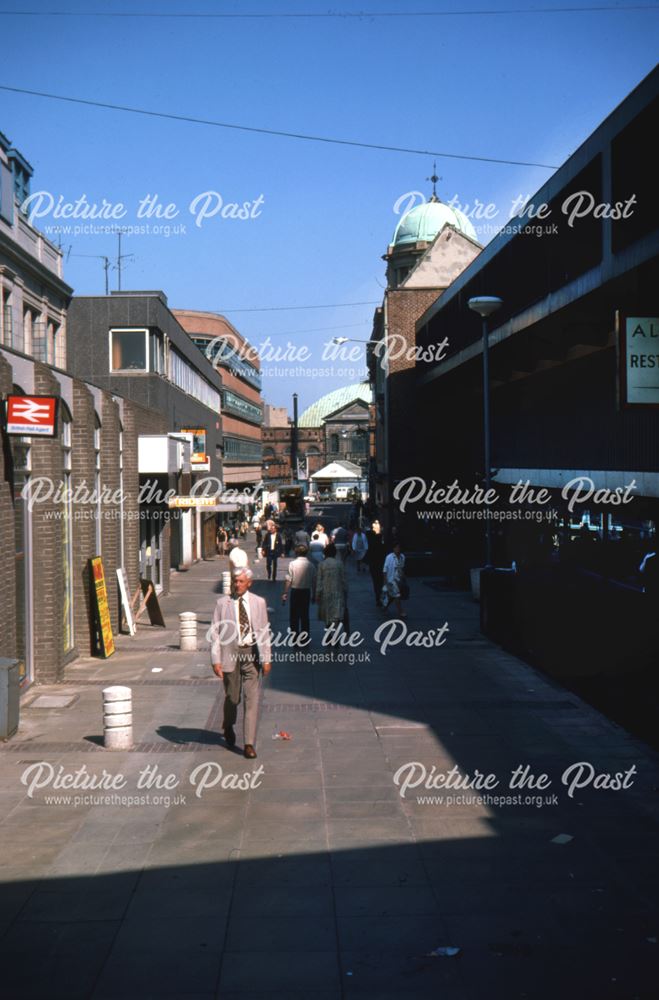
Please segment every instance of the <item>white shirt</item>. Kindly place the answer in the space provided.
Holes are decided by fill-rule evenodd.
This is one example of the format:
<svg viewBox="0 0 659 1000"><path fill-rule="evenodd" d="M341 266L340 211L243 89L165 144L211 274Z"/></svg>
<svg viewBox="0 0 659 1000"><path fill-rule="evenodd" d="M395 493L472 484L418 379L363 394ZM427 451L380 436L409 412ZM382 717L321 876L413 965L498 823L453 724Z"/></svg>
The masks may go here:
<svg viewBox="0 0 659 1000"><path fill-rule="evenodd" d="M405 557L402 553L398 557L392 552L386 557L383 569L384 576L387 584L397 584L404 570L405 562Z"/></svg>

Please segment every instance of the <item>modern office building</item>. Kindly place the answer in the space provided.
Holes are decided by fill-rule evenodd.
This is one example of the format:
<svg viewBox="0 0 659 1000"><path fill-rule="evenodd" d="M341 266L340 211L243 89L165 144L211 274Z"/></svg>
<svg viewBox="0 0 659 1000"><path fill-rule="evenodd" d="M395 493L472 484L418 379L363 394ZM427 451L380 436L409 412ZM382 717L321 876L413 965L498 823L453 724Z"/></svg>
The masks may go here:
<svg viewBox="0 0 659 1000"><path fill-rule="evenodd" d="M226 318L216 313L177 309L172 312L193 343L213 364L220 379L222 407L222 458L224 483L227 488L252 491L261 481L263 407L261 396L261 381L260 362L257 352Z"/></svg>
<svg viewBox="0 0 659 1000"><path fill-rule="evenodd" d="M148 410L151 420L141 428L139 463L142 510L140 520L141 574L154 578L158 587L166 588L169 568L183 569L215 551L215 517L212 511L183 504L172 513L162 499L169 490L179 497L202 492L211 497L219 495L223 485L221 411L221 382L212 365L202 356L174 316L162 291L113 292L108 296L75 296L70 304L68 328L72 373ZM176 444L186 440L190 442L189 469L186 451Z"/></svg>
<svg viewBox="0 0 659 1000"><path fill-rule="evenodd" d="M517 649L532 649L555 670L639 669L657 646L648 639L648 625L657 618L654 604L642 590L647 579L638 571L643 557L656 549L659 520L659 350L659 232L656 207L656 174L646 143L659 127L659 70L647 77L604 121L530 200L536 206L547 205L542 224L526 215L498 235L416 322L417 343L427 349L449 340L445 358L418 363L412 387L420 426L433 429L433 448L423 450L414 474L429 482L473 484L484 476L483 334L480 316L469 308L470 298L497 296L503 303L488 319L491 462L493 481L504 498L520 480L537 494L544 489L545 502L511 505L512 517L490 525L496 566L515 566L516 599L506 601L506 634L516 636ZM421 544L452 553L463 569L484 564L484 522L456 520L450 533L430 510L425 518L418 513L434 505L421 502L409 506L400 526ZM545 510L556 514L555 521L540 517ZM606 621L615 623L615 631L601 628Z"/></svg>

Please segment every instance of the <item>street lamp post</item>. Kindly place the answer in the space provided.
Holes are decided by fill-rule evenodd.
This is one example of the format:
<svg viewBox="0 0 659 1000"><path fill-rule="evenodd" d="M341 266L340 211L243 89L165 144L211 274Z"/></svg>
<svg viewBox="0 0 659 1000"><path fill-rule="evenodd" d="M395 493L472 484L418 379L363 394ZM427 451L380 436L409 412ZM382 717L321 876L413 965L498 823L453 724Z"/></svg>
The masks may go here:
<svg viewBox="0 0 659 1000"><path fill-rule="evenodd" d="M490 397L489 352L488 319L503 303L500 298L491 296L471 297L468 301L469 308L480 315L482 320L483 383L483 418L484 440L485 485L486 492L491 488L491 430ZM492 569L492 544L491 523L488 517L486 521L486 569Z"/></svg>
<svg viewBox="0 0 659 1000"><path fill-rule="evenodd" d="M293 420L291 438L291 482L295 485L298 481L298 469L297 465L298 459L298 394L293 392Z"/></svg>

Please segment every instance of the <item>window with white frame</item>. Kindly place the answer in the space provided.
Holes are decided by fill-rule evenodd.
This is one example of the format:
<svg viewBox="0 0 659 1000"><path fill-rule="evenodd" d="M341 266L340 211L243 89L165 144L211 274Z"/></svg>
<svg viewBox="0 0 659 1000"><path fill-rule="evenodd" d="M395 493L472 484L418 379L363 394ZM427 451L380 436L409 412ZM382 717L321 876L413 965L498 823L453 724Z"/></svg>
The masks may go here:
<svg viewBox="0 0 659 1000"><path fill-rule="evenodd" d="M120 329L114 328L109 331L110 341L110 371L139 371L146 372L148 368L148 330L144 328L130 328Z"/></svg>
<svg viewBox="0 0 659 1000"><path fill-rule="evenodd" d="M174 349L170 347L169 356L169 366L168 377L176 386L217 413L220 412L220 393L209 383Z"/></svg>

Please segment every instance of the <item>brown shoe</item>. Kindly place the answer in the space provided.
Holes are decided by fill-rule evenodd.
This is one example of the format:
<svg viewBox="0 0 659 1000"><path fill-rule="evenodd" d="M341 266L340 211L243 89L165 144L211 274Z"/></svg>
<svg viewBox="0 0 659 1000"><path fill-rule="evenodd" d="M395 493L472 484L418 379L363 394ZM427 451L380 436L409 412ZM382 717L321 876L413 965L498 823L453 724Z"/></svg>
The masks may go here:
<svg viewBox="0 0 659 1000"><path fill-rule="evenodd" d="M252 759L256 759L257 755L253 745L247 743L244 748L244 754L245 758Z"/></svg>
<svg viewBox="0 0 659 1000"><path fill-rule="evenodd" d="M226 726L223 730L224 739L229 747L231 748L235 747L236 739L235 733L232 727Z"/></svg>

